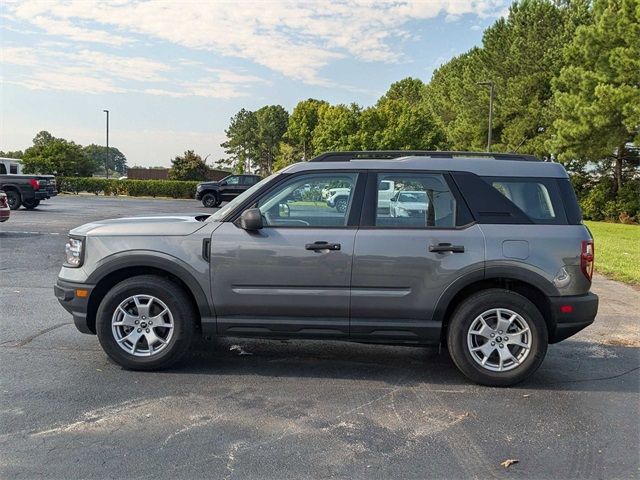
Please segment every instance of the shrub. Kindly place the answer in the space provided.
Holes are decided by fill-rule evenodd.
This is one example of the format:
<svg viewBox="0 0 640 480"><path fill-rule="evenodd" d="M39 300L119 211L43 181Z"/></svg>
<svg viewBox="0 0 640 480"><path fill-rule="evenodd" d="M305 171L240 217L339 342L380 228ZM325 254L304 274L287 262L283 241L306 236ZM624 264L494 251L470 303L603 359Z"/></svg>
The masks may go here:
<svg viewBox="0 0 640 480"><path fill-rule="evenodd" d="M620 222L627 223L640 220L640 180L636 179L629 179L615 197L612 195L612 183L610 179L602 178L599 182L587 189L580 200L580 204L584 218L588 220Z"/></svg>
<svg viewBox="0 0 640 480"><path fill-rule="evenodd" d="M185 198L194 198L196 187L198 182L194 181L143 180L128 180L109 179L86 177L60 177L56 178L59 191L77 194L81 192L87 192L96 194L113 195L145 196L158 197Z"/></svg>

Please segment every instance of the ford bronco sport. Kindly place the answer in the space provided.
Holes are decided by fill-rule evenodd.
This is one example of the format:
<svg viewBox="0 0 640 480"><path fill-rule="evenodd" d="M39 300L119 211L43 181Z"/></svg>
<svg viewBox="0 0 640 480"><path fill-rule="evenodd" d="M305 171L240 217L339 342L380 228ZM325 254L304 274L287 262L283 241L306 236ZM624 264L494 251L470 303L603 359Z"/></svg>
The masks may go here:
<svg viewBox="0 0 640 480"><path fill-rule="evenodd" d="M80 332L96 334L104 350L117 363L129 369L150 370L171 366L187 351L194 335L347 340L357 342L403 345L445 345L459 370L476 383L498 386L512 385L531 375L543 361L548 344L562 341L594 322L599 299L590 290L595 250L589 230L582 224L580 211L566 172L560 164L544 162L526 155L447 152L333 152L290 166L256 184L212 215L123 218L86 224L71 231L66 248L66 259L54 289L61 304L71 313ZM321 201L300 201L299 189L322 192L334 188L348 188L348 205L343 213ZM379 208L378 192L394 185L392 208Z"/></svg>

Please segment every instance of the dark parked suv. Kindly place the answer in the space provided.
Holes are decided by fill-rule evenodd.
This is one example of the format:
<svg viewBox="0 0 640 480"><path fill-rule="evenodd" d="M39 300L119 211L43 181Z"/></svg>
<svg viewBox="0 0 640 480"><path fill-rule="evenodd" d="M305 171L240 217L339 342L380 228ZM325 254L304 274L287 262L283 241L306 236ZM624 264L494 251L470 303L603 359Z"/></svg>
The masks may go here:
<svg viewBox="0 0 640 480"><path fill-rule="evenodd" d="M242 174L240 175L231 175L226 177L219 181L206 182L198 184L195 198L202 201L203 205L210 208L219 206L224 201L229 201L236 197L260 181L262 177L255 175Z"/></svg>
<svg viewBox="0 0 640 480"><path fill-rule="evenodd" d="M150 370L171 366L188 350L194 335L322 339L402 345L445 345L458 368L471 380L488 385L509 386L530 376L542 362L549 343L559 342L594 322L599 300L590 290L594 258L593 239L581 220L580 211L566 172L560 164L543 162L525 155L446 152L351 152L324 154L309 162L295 164L261 181L210 216L175 216L97 221L71 230L66 249L66 260L54 289L60 302L71 313L80 332L96 334L104 350L117 363L131 369ZM348 192L348 206L341 212L322 201L322 193L338 188Z"/></svg>

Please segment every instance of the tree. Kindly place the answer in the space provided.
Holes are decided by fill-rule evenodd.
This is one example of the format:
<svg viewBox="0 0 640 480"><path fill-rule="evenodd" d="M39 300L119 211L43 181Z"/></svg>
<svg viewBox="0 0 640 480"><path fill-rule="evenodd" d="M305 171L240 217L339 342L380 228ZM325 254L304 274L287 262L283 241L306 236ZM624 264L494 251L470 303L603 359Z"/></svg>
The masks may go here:
<svg viewBox="0 0 640 480"><path fill-rule="evenodd" d="M45 131L40 131L33 140L34 145L25 150L22 160L25 173L50 174L54 174L64 176L91 176L97 167L95 161L86 155L81 145L75 143L61 138L57 138Z"/></svg>
<svg viewBox="0 0 640 480"><path fill-rule="evenodd" d="M451 60L436 71L428 87L428 101L436 118L444 130L451 148L462 150L485 149L488 130L488 89L477 84L483 81L494 82L495 93L492 133L494 151L517 151L549 157L548 140L551 136L555 111L552 100L552 81L559 73L563 65L562 47L571 39L577 26L589 20L589 3L584 0L565 2L551 2L543 0L526 0L513 3L506 18L501 18L485 31L481 46Z"/></svg>
<svg viewBox="0 0 640 480"><path fill-rule="evenodd" d="M91 144L84 147L84 151L88 157L94 161L98 167L98 171L104 172L107 158L107 152L106 147L94 144ZM127 171L127 160L124 154L118 149L114 147L109 147L109 163L108 167L110 171L115 171L122 175L125 175Z"/></svg>
<svg viewBox="0 0 640 480"><path fill-rule="evenodd" d="M257 124L257 148L255 161L260 172L264 174L270 174L275 159L278 154L280 144L287 129L289 116L287 111L281 105L270 105L263 107L255 112Z"/></svg>
<svg viewBox="0 0 640 480"><path fill-rule="evenodd" d="M359 142L357 136L359 130L360 118L362 111L361 107L354 103L348 106L343 104L333 106L328 104L321 105L318 111L318 123L314 131L312 143L315 152L319 154L326 151L345 150L357 150Z"/></svg>
<svg viewBox="0 0 640 480"><path fill-rule="evenodd" d="M425 98L426 92L425 84L420 80L409 77L393 84L385 95L379 99L375 106L362 112L358 137L358 142L363 149L404 150L411 149L434 150L442 147L444 143L444 134L434 120Z"/></svg>
<svg viewBox="0 0 640 480"><path fill-rule="evenodd" d="M186 150L182 156L178 155L171 161L172 165L168 173L169 179L174 180L206 180L209 169L205 162L200 155L195 154L193 150Z"/></svg>
<svg viewBox="0 0 640 480"><path fill-rule="evenodd" d="M307 99L299 102L293 110L288 122L288 127L286 132L284 138L288 145L292 147L294 152L300 152L300 157L305 161L314 156L313 139L315 129L318 123L320 106L328 105L328 102L314 99Z"/></svg>
<svg viewBox="0 0 640 480"><path fill-rule="evenodd" d="M638 145L640 126L640 8L636 0L599 0L594 2L593 11L594 20L590 24L579 26L572 41L568 43L564 51L565 65L553 85L557 117L554 123L556 135L549 143L561 159L601 160L599 166L613 177L612 194L616 195L624 188L624 171L637 164L637 153L629 146Z"/></svg>
<svg viewBox="0 0 640 480"><path fill-rule="evenodd" d="M229 157L216 162L223 166L230 166L234 171L239 172L250 171L258 145L258 125L255 113L247 110L243 108L231 118L229 127L225 132L228 140L220 145L225 149L225 152Z"/></svg>
<svg viewBox="0 0 640 480"><path fill-rule="evenodd" d="M20 159L24 156L24 152L20 150L17 151L0 151L0 157L16 159Z"/></svg>

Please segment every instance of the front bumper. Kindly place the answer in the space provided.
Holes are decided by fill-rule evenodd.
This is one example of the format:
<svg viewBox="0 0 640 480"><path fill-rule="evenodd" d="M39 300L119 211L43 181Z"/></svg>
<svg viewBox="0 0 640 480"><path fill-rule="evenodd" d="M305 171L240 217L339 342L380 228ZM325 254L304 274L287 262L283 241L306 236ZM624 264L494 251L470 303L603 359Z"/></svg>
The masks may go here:
<svg viewBox="0 0 640 480"><path fill-rule="evenodd" d="M195 198L197 200L201 200L203 195L203 191L196 191Z"/></svg>
<svg viewBox="0 0 640 480"><path fill-rule="evenodd" d="M574 296L550 297L552 311L556 321L555 330L549 332L549 343L556 343L576 334L580 331L593 323L597 314L599 300L597 295L588 292L586 295Z"/></svg>
<svg viewBox="0 0 640 480"><path fill-rule="evenodd" d="M60 303L68 312L72 314L75 326L80 332L88 334L95 334L95 326L90 325L87 316L90 296L96 285L89 285L81 283L71 282L65 281L58 278L54 287L55 295ZM86 291L85 296L78 296L79 291Z"/></svg>

